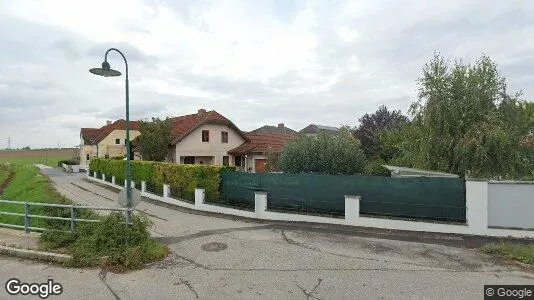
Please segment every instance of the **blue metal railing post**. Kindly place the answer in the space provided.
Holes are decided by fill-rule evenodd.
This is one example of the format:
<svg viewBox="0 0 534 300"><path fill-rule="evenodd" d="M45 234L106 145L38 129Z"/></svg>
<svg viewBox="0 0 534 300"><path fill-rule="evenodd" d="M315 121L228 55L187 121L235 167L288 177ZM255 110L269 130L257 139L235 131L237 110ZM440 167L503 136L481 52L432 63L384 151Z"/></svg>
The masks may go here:
<svg viewBox="0 0 534 300"><path fill-rule="evenodd" d="M29 203L27 202L24 203L25 210L24 223L25 231L26 233L30 233L30 226L29 209Z"/></svg>

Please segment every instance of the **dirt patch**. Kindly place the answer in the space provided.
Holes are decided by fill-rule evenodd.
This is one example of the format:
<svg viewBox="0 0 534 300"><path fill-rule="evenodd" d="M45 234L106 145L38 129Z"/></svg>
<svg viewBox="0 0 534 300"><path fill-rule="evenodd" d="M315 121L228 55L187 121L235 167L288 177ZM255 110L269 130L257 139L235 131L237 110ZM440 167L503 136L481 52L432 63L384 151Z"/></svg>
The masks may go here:
<svg viewBox="0 0 534 300"><path fill-rule="evenodd" d="M72 156L75 150L74 148L66 148L62 149L46 149L24 150L0 150L0 158L35 158L47 156L51 157L56 156Z"/></svg>
<svg viewBox="0 0 534 300"><path fill-rule="evenodd" d="M7 178L1 183L0 184L0 194L1 196L4 192L4 191L9 185L13 180L15 177L15 173L14 171L10 171ZM0 168L7 171L8 169L5 165L1 165Z"/></svg>

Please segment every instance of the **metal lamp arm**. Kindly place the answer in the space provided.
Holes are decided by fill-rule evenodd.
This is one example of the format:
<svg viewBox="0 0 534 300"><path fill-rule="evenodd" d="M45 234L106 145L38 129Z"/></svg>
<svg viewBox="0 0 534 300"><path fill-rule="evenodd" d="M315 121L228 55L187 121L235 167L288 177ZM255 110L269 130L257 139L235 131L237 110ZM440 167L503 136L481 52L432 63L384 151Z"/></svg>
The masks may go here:
<svg viewBox="0 0 534 300"><path fill-rule="evenodd" d="M119 50L115 48L109 48L105 53L105 62L107 62L108 53L112 51L115 51L119 53L122 57L125 63L125 65L126 71L125 69L126 75L126 79L128 79L128 63L126 58L124 54Z"/></svg>

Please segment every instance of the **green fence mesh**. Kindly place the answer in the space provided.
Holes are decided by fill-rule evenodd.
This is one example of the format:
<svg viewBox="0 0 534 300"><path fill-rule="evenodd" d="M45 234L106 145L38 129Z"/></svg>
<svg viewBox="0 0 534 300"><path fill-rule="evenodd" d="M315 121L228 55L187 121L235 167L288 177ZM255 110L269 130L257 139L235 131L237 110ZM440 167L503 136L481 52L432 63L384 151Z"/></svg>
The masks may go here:
<svg viewBox="0 0 534 300"><path fill-rule="evenodd" d="M236 202L245 203L254 208L254 192L258 190L268 191L268 210L298 211L304 213L314 213L344 216L345 195L361 195L360 213L365 214L428 219L465 222L465 181L457 178L431 178L425 177L403 178L368 176L342 176L311 174L257 173L225 172L222 177L221 200L229 203Z"/></svg>

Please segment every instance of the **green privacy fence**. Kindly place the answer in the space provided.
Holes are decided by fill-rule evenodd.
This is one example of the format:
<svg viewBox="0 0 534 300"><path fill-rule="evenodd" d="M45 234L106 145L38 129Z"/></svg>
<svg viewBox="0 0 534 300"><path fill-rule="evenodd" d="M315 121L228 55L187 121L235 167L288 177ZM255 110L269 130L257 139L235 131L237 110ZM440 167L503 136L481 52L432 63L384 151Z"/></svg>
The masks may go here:
<svg viewBox="0 0 534 300"><path fill-rule="evenodd" d="M308 174L262 173L258 174L234 172L227 172L222 175L221 192L221 200L230 204L234 202L254 207L254 191L261 190L268 192L268 210L294 211L342 216L344 215L345 195L361 195L360 208L360 214L378 215L465 222L465 183L462 179L454 178L435 178L423 177L401 178L370 176L343 176Z"/></svg>

